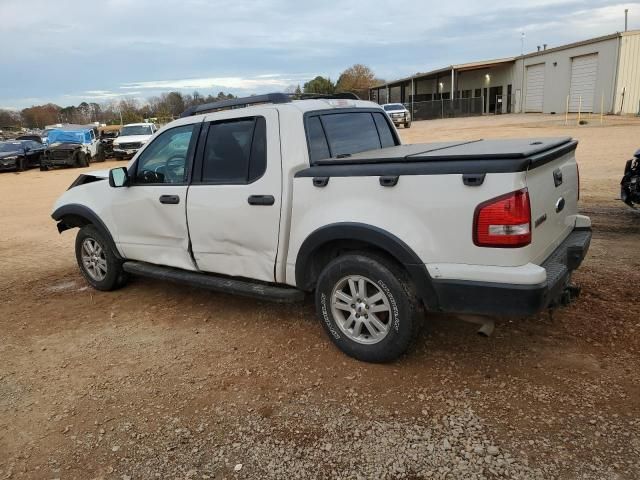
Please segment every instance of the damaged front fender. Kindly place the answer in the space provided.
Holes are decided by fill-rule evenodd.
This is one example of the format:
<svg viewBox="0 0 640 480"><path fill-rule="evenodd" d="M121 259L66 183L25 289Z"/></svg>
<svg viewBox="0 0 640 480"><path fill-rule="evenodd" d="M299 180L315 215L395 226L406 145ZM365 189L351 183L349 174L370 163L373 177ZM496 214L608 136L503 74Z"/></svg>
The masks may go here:
<svg viewBox="0 0 640 480"><path fill-rule="evenodd" d="M640 150L636 152L636 153L634 158L627 161L624 174L621 183L621 200L628 205L635 208L635 205L640 204Z"/></svg>

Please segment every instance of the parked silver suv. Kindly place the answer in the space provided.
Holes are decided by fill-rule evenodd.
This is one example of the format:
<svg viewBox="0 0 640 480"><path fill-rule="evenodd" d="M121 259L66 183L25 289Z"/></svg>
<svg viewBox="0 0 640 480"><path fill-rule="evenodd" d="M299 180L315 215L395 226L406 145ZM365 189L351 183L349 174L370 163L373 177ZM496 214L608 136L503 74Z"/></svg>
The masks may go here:
<svg viewBox="0 0 640 480"><path fill-rule="evenodd" d="M403 104L399 103L383 104L382 107L388 115L396 126L403 124L405 128L410 128L411 124L411 115L407 108Z"/></svg>

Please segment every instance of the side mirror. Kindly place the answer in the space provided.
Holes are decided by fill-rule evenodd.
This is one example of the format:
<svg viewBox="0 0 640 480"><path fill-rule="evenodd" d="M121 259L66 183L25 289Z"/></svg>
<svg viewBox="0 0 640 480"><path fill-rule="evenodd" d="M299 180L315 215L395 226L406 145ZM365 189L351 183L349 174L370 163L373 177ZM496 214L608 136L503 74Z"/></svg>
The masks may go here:
<svg viewBox="0 0 640 480"><path fill-rule="evenodd" d="M125 167L120 167L109 170L109 183L110 187L116 188L125 187L129 185L129 181L128 172Z"/></svg>

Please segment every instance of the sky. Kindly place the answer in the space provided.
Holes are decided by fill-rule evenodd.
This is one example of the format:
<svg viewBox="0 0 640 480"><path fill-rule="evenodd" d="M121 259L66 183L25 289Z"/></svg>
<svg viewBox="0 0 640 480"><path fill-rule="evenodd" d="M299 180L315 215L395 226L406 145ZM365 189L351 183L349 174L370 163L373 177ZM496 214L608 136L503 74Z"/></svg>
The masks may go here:
<svg viewBox="0 0 640 480"><path fill-rule="evenodd" d="M640 29L640 3L599 0L494 0L486 3L478 0L416 0L409 2L378 0L327 0L312 2L291 0L0 0L0 108L16 109L51 102L67 107L84 101L102 103L126 97L142 99L168 91L214 93L221 91L242 95L280 91L322 74L336 80L342 71L357 62L369 66L379 78L390 80L458 63L519 55L523 31L525 52L535 51L537 45L555 46L624 30L624 8L629 8L629 29Z"/></svg>

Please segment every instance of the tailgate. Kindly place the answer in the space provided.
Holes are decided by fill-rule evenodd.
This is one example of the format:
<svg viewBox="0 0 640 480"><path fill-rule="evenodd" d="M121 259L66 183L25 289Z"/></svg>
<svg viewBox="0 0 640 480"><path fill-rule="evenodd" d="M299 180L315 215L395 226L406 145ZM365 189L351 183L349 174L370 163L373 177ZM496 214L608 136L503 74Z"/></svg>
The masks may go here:
<svg viewBox="0 0 640 480"><path fill-rule="evenodd" d="M577 211L579 185L577 165L575 157L575 147L563 155L549 162L536 164L534 159L526 175L526 182L530 197L532 232L531 255L533 263L539 264L543 262L568 235L574 227Z"/></svg>

